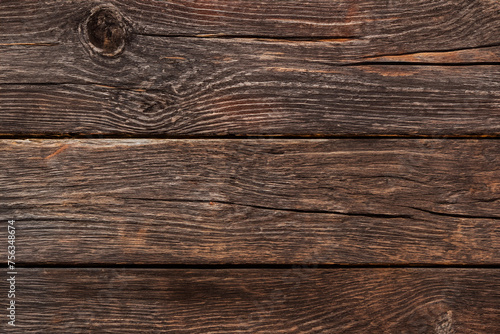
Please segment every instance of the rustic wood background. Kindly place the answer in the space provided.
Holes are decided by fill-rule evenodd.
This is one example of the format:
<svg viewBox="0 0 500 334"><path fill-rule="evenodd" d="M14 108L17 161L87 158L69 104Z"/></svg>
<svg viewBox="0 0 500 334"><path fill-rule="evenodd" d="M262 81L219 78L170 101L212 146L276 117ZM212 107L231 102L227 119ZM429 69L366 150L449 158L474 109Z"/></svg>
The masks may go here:
<svg viewBox="0 0 500 334"><path fill-rule="evenodd" d="M7 281L1 278L2 333L424 333L500 333L500 2L491 0L227 0L69 1L1 0L0 5L0 215L2 221L0 257L7 260L7 220L16 219L16 257L18 266L15 328L7 325Z"/></svg>

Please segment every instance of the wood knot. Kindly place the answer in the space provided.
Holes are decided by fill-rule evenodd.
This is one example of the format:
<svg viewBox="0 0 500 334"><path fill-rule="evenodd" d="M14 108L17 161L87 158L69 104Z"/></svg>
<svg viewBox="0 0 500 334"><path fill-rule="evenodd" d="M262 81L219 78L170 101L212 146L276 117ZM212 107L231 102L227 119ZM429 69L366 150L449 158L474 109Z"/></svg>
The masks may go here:
<svg viewBox="0 0 500 334"><path fill-rule="evenodd" d="M102 56L111 57L118 55L124 50L127 37L127 32L126 25L122 16L118 9L113 6L100 6L92 9L90 14L84 23L80 28L83 30L85 42L96 52Z"/></svg>

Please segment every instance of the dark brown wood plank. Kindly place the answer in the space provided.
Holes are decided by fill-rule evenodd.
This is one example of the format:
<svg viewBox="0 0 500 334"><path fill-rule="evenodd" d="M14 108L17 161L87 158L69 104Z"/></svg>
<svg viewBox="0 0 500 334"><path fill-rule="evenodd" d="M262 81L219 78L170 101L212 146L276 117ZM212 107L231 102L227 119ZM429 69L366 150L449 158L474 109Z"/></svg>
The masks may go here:
<svg viewBox="0 0 500 334"><path fill-rule="evenodd" d="M406 333L436 333L441 334L460 333L491 334L500 331L500 275L497 269L326 269L295 268L291 269L231 270L65 269L21 269L17 275L16 310L16 331L9 331L4 320L1 325L5 333L163 333ZM6 281L2 279L0 285L3 291L7 290Z"/></svg>
<svg viewBox="0 0 500 334"><path fill-rule="evenodd" d="M181 85L158 89L126 88L96 84L84 85L0 85L0 135L62 134L203 135L452 135L498 135L500 131L500 94L498 90L499 69L495 66L466 68L448 67L410 67L402 66L364 67L318 70L295 67L290 63L280 67L260 67L242 66L237 69L221 65L202 82L197 84L196 72L184 71L181 78L171 79ZM132 69L130 78L136 78Z"/></svg>
<svg viewBox="0 0 500 334"><path fill-rule="evenodd" d="M0 4L2 23L0 30L0 136L73 134L192 135L426 135L453 136L482 135L496 136L500 134L500 118L497 64L499 60L496 6L485 2L417 1L387 4L379 1L332 1L246 2L233 1L181 2L142 2L124 1L103 7L91 2L78 1L56 2L13 1ZM107 26L92 25L99 13L107 17ZM100 38L108 32L113 32L105 47ZM356 38L340 31L347 27L353 28ZM227 37L195 37L219 32ZM308 38L289 39L291 33ZM264 36L264 31L273 31L272 36Z"/></svg>
<svg viewBox="0 0 500 334"><path fill-rule="evenodd" d="M500 144L499 140L401 139L275 140L160 140L156 139L90 140L1 140L0 188L4 219L16 219L18 228L19 261L26 263L55 263L64 264L99 263L188 264L211 263L355 263L500 264ZM6 251L1 247L0 256Z"/></svg>
<svg viewBox="0 0 500 334"><path fill-rule="evenodd" d="M108 1L103 4L90 1L59 1L53 0L41 2L33 0L21 1L2 1L0 9L3 24L0 28L0 41L7 43L21 42L25 43L45 41L51 43L61 41L65 31L73 30L96 6L114 7L122 14L130 28L135 34L173 36L252 37L250 36L277 38L283 37L338 38L357 40L358 47L378 53L398 53L478 47L500 43L500 37L495 32L500 26L498 19L499 3L479 0L468 1L462 0L458 1L448 0L440 1L426 0L412 1L408 0L390 1L364 0L360 1L346 0L333 1L327 0L311 0L305 1L293 0L273 1L267 0L245 1L240 0L166 1L134 1L130 0Z"/></svg>

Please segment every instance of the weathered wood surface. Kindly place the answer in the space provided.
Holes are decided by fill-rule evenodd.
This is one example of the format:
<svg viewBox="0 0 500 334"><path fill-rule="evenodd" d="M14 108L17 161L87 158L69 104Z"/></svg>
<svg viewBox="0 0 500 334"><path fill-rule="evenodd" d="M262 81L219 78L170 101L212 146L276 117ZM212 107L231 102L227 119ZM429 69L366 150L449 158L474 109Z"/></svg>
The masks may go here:
<svg viewBox="0 0 500 334"><path fill-rule="evenodd" d="M16 219L16 294L17 328L11 329L2 320L0 332L13 333L494 333L500 332L500 140L496 139L386 139L390 136L496 137L500 136L500 2L482 0L404 1L354 0L99 1L0 1L0 138L0 220ZM331 139L248 139L198 140L209 136L311 136ZM69 136L87 139L19 140L29 136ZM0 291L8 291L6 279L0 279ZM0 247L0 257L6 258L7 247ZM143 139L185 137L192 139ZM434 268L410 268L411 264ZM7 241L4 228L0 238Z"/></svg>
<svg viewBox="0 0 500 334"><path fill-rule="evenodd" d="M19 260L26 263L127 263L185 264L214 263L379 263L500 264L499 202L500 198L500 142L496 140L405 139L267 140L159 140L155 139L73 140L2 140L0 155L3 167L0 173L1 198L4 219L16 219L18 228Z"/></svg>
<svg viewBox="0 0 500 334"><path fill-rule="evenodd" d="M119 10L135 34L168 36L259 37L278 38L282 37L351 38L366 48L378 49L376 53L396 53L480 47L500 43L500 37L495 32L500 26L498 19L499 4L493 1L475 0L445 0L441 1L425 0L412 1L408 0L381 1L373 0L350 1L310 0L304 1L294 0L274 1L264 0L246 1L242 0L162 1L134 1L128 0L112 1L43 1L28 0L24 1L7 0L2 2L0 9L3 24L0 28L0 37L3 42L12 42L14 36L24 42L59 42L59 37L79 24L94 7L101 6L114 6Z"/></svg>
<svg viewBox="0 0 500 334"><path fill-rule="evenodd" d="M244 333L435 333L439 334L460 333L490 334L498 332L500 315L500 274L498 269L320 269L294 268L290 269L230 270L63 269L21 269L18 278L19 290L17 298L18 325L13 333ZM0 280L2 291L6 288L6 280Z"/></svg>
<svg viewBox="0 0 500 334"><path fill-rule="evenodd" d="M500 4L488 1L426 1L259 1L149 2L135 1L110 2L104 5L85 1L5 1L0 4L0 112L0 136L73 134L192 135L433 135L453 136L482 135L496 136L500 134L499 45L497 14Z"/></svg>
<svg viewBox="0 0 500 334"><path fill-rule="evenodd" d="M62 134L203 135L408 135L484 135L495 136L500 133L500 93L497 82L500 75L496 67L475 68L398 68L390 67L343 69L321 73L290 67L251 70L247 67L240 68L243 72L233 72L227 67L216 74L215 82L210 77L197 85L195 72L182 72L187 77L168 80L174 84L179 82L189 86L183 93L175 94L173 88L156 90L124 89L94 85L0 85L0 135Z"/></svg>

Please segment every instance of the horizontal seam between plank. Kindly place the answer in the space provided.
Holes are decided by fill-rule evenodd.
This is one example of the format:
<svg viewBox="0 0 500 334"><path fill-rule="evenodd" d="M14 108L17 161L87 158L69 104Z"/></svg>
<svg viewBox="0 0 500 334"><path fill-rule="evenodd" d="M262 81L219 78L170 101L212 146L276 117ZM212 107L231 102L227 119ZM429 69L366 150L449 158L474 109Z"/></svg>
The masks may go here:
<svg viewBox="0 0 500 334"><path fill-rule="evenodd" d="M435 264L417 263L395 264L388 263L374 264L350 264L346 263L338 264L310 264L306 263L284 264L133 264L101 263L81 263L77 264L67 263L20 263L16 263L16 267L20 269L50 268L57 269L108 269L120 268L123 269L198 269L202 270L225 269L357 269L370 269L385 268L389 269L394 268L410 269L417 268L440 269L500 269L500 263L496 264Z"/></svg>
<svg viewBox="0 0 500 334"><path fill-rule="evenodd" d="M177 140L181 139L192 140L208 140L212 139L217 140L251 140L255 139L262 140L294 140L298 139L300 140L333 139L357 139L361 140L366 139L413 139L417 140L424 139L447 139L451 140L460 139L464 140L481 139L489 140L494 139L500 139L500 134L477 134L451 135L406 135L402 134L388 135L380 135L376 134L370 135L363 134L363 135L348 134L344 135L321 135L313 134L291 135L285 134L267 135L187 135L137 134L95 134L91 133L87 134L62 133L60 134L30 134L22 135L0 134L0 140L19 140L38 139L57 140L80 139L90 139L94 140L103 139L114 139L118 140L123 139L142 139Z"/></svg>

